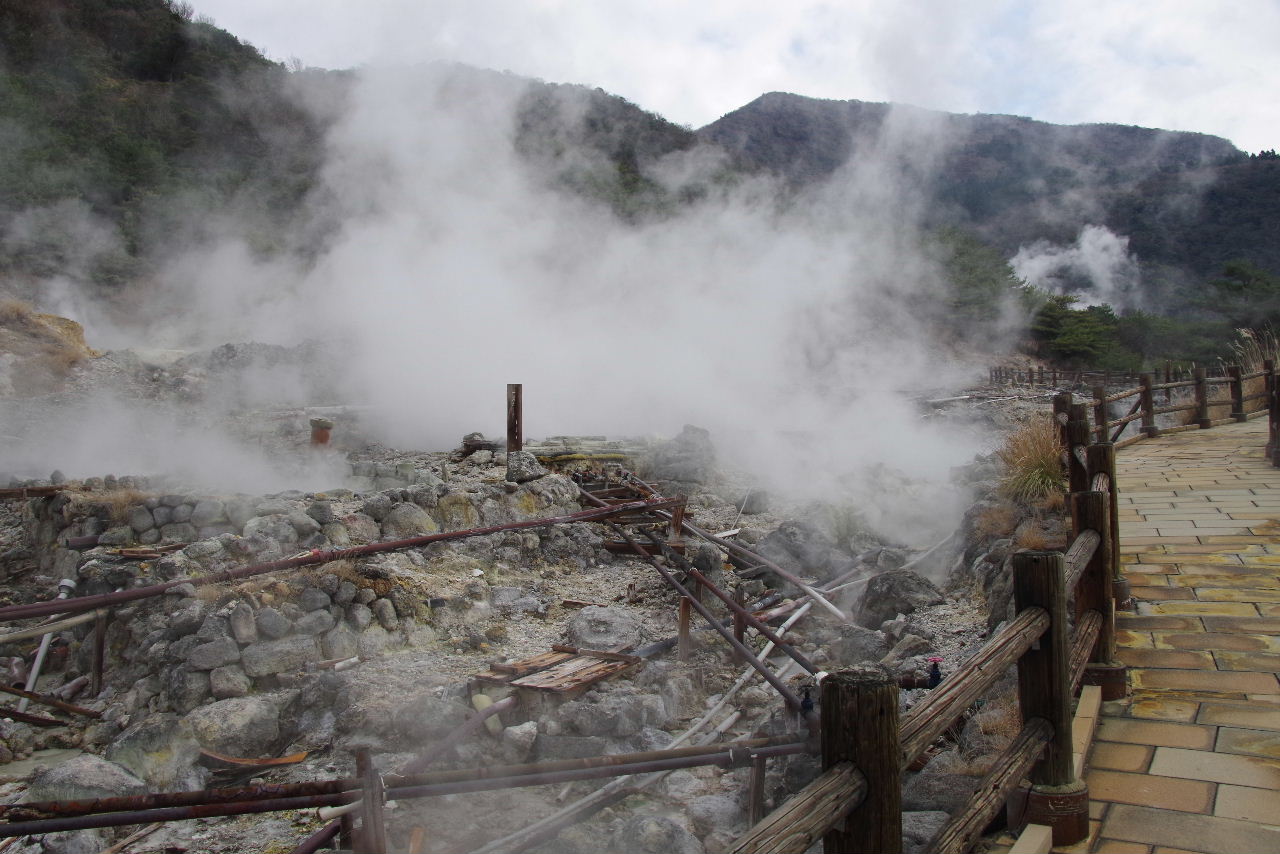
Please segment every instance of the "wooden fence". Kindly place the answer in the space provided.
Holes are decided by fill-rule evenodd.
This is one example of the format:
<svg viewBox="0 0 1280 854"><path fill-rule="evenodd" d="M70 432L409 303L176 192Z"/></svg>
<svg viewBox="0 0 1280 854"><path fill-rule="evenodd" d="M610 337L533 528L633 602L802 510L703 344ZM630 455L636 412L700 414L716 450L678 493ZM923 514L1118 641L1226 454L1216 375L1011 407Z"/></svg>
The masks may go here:
<svg viewBox="0 0 1280 854"><path fill-rule="evenodd" d="M1147 438L1195 429L1206 429L1226 423L1241 422L1268 412L1275 392L1275 365L1268 359L1261 370L1247 372L1239 365L1227 365L1222 376L1208 376L1204 368L1194 368L1191 379L1160 382L1150 373L1139 375L1137 387L1111 393L1102 384L1093 388L1091 429L1097 442L1111 441L1119 448ZM1157 416L1185 413L1186 423L1163 427L1157 426ZM1127 414L1112 420L1109 413L1113 405L1133 398ZM1137 434L1121 438L1131 423L1139 423Z"/></svg>
<svg viewBox="0 0 1280 854"><path fill-rule="evenodd" d="M1017 822L1050 825L1055 845L1075 844L1088 833L1088 793L1073 760L1072 698L1081 681L1101 686L1102 699L1118 699L1127 692L1126 667L1115 660L1115 611L1117 598L1127 598L1119 579L1114 445L1108 442L1089 444L1088 405L1072 403L1068 393L1054 402L1071 491L1073 538L1065 552L1023 552L1013 555L1015 617L1003 625L980 650L900 718L897 682L881 668L864 667L828 675L821 683L821 775L737 840L732 852L803 852L821 837L827 851L902 852L901 785L903 773L1016 663L1023 728L992 766L965 807L955 813L927 847L932 852L960 852L969 850L1029 775L1032 784Z"/></svg>

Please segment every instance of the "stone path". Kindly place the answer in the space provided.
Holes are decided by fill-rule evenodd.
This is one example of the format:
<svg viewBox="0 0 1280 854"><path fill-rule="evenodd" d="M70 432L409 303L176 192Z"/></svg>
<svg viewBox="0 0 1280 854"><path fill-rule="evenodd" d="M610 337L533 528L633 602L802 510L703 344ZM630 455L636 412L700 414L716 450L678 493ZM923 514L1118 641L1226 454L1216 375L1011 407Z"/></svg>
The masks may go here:
<svg viewBox="0 0 1280 854"><path fill-rule="evenodd" d="M1280 563L1280 473L1263 458L1268 426L1264 419L1183 433L1121 449L1118 462L1122 562L1137 603L1137 613L1121 613L1118 619L1120 656L1130 667L1130 701L1105 704L1086 773L1091 799L1091 838L1064 851L1157 853L1280 852Z"/></svg>

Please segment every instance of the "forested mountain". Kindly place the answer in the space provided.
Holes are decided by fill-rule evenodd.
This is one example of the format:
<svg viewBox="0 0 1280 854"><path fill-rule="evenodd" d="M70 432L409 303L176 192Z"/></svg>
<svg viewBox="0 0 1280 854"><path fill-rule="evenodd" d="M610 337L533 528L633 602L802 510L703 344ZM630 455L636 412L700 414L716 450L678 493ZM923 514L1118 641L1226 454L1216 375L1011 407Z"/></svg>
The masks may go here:
<svg viewBox="0 0 1280 854"><path fill-rule="evenodd" d="M756 176L769 179L780 205L861 165L864 180L883 163L916 199L930 247L953 281L952 314L972 320L1018 284L1006 262L1025 247L1071 245L1087 226L1105 227L1126 242L1137 271L1129 277L1146 312L1213 319L1216 294L1280 294L1280 159L1270 152L1249 156L1217 136L1112 125L1058 126L1014 116L958 115L892 105L769 93L695 132L603 91L460 67L449 72L461 83L445 94L463 107L489 86L514 94L510 144L538 181L591 202L629 223L672 216L710 194ZM0 0L0 291L18 291L55 276L68 277L110 294L147 275L172 246L198 244L231 219L259 253L308 257L333 233L321 204L328 132L349 110L356 73L284 68L175 0ZM1153 356L1148 344L1129 342L1124 359Z"/></svg>

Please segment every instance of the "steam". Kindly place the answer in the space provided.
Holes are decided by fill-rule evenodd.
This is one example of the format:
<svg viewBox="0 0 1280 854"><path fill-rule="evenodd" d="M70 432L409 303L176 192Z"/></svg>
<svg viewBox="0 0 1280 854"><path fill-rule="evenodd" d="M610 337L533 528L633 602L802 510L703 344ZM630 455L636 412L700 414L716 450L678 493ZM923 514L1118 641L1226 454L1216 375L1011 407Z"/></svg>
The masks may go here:
<svg viewBox="0 0 1280 854"><path fill-rule="evenodd" d="M1109 304L1118 311L1142 308L1139 286L1140 269L1137 260L1129 251L1129 238L1116 234L1104 226L1086 225L1081 231L1075 243L1067 246L1057 245L1041 240L1020 248L1010 262L1016 274L1030 284L1052 293L1075 293L1084 306Z"/></svg>
<svg viewBox="0 0 1280 854"><path fill-rule="evenodd" d="M151 346L205 346L246 339L287 344L315 338L343 369L347 401L376 405L390 444L425 449L452 447L471 429L501 432L503 385L525 383L525 435L674 433L686 422L710 428L725 455L779 493L839 500L868 510L903 540L930 542L953 524L962 499L946 481L947 470L971 457L978 444L924 423L904 394L958 383L970 374L937 350L919 309L937 294L940 271L921 252L917 223L923 201L921 168L891 154L922 135L940 151L947 141L911 111L886 121L879 147L864 152L824 185L788 201L766 180L750 180L648 222L626 223L595 202L555 188L556 176L532 167L514 150L515 114L525 83L509 76L439 67L368 70L359 75L346 113L329 132L327 165L309 217L337 224L324 250L307 260L261 259L248 235L230 236L174 255L160 275L170 306L185 306L145 332ZM700 179L716 158L686 152L649 167L656 180L669 186ZM885 472L916 484L912 489L883 489Z"/></svg>

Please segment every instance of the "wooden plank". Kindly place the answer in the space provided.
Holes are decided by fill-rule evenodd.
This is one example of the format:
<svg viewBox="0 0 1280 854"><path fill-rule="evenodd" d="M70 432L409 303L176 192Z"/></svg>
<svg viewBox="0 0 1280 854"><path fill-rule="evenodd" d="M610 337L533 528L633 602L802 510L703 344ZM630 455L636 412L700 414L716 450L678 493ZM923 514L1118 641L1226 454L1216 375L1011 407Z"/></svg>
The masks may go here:
<svg viewBox="0 0 1280 854"><path fill-rule="evenodd" d="M828 770L739 838L729 850L735 854L801 854L822 838L829 828L839 823L863 800L866 782L851 762L843 762Z"/></svg>

